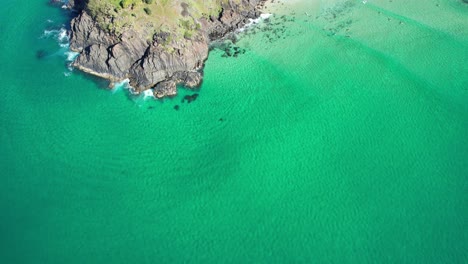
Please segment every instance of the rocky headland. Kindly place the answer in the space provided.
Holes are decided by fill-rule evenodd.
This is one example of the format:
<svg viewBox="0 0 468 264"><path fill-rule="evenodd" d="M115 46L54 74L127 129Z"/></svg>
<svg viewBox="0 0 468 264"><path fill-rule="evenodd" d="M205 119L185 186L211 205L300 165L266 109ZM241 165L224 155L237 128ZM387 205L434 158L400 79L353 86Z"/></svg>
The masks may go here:
<svg viewBox="0 0 468 264"><path fill-rule="evenodd" d="M72 65L80 70L107 79L112 83L128 79L135 93L140 93L151 88L155 97L159 98L176 95L178 83L190 89L199 86L202 80L202 70L208 55L210 43L223 37L248 23L250 19L257 18L260 14L260 10L263 0L123 0L70 0L68 6L78 13L71 21L70 36L70 50L80 53Z"/></svg>

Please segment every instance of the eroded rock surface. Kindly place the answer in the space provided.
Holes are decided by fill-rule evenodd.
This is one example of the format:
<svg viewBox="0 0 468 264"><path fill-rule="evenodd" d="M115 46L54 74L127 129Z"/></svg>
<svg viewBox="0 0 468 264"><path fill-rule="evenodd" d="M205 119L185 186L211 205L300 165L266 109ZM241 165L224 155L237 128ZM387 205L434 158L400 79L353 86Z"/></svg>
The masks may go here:
<svg viewBox="0 0 468 264"><path fill-rule="evenodd" d="M182 38L175 38L171 32L160 31L156 33L151 32L152 27L135 29L130 27L118 33L103 29L87 8L85 0L76 0L68 2L79 14L71 21L70 40L70 48L79 53L72 66L88 73L108 79L113 83L128 78L132 87L138 93L148 89L154 88L154 95L159 98L177 94L176 84L181 84L189 88L198 87L202 80L202 71L204 62L208 56L210 41L216 40L241 27L251 18L255 18L260 15L259 6L264 0L255 0L229 1L221 3L219 16L202 17L195 21L199 27L193 34L187 34ZM185 3L180 15L184 17L189 16L188 7ZM152 39L147 38L152 34ZM109 23L113 23L110 18Z"/></svg>

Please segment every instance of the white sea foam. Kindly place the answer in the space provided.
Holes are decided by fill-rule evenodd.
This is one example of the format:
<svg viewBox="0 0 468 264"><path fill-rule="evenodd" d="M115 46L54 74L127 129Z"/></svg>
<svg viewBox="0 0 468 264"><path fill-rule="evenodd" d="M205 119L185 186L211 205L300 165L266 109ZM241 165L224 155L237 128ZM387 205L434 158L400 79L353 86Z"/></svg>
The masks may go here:
<svg viewBox="0 0 468 264"><path fill-rule="evenodd" d="M61 28L59 31L58 38L59 41L68 41L68 37L67 32L65 28Z"/></svg>
<svg viewBox="0 0 468 264"><path fill-rule="evenodd" d="M255 19L249 19L249 22L247 23L241 28L236 31L241 32L242 32L251 27L255 25L260 23L262 21L271 17L273 15L268 13L267 13L265 14L261 14L260 17L259 17Z"/></svg>
<svg viewBox="0 0 468 264"><path fill-rule="evenodd" d="M59 29L44 30L43 34L42 34L41 38L51 38L51 37L56 39L60 47L65 48L67 48L69 45L69 38L67 30L63 27L62 27Z"/></svg>
<svg viewBox="0 0 468 264"><path fill-rule="evenodd" d="M78 52L68 51L67 51L64 53L66 57L67 62L68 61L69 62L73 62L79 54Z"/></svg>
<svg viewBox="0 0 468 264"><path fill-rule="evenodd" d="M58 30L44 30L43 34L42 34L41 38L47 38L56 34L60 31Z"/></svg>
<svg viewBox="0 0 468 264"><path fill-rule="evenodd" d="M68 8L68 4L69 0L62 0L60 1L64 4L60 7L63 9L67 9Z"/></svg>
<svg viewBox="0 0 468 264"><path fill-rule="evenodd" d="M272 14L268 13L264 13L266 14L261 14L260 17L262 19L266 19L272 16Z"/></svg>
<svg viewBox="0 0 468 264"><path fill-rule="evenodd" d="M117 93L123 90L127 90L130 94L135 95L136 95L135 100L140 100L153 99L154 97L153 90L151 89L146 90L141 93L136 92L134 88L129 84L129 79L126 79L119 82L117 82L113 84L112 93Z"/></svg>
<svg viewBox="0 0 468 264"><path fill-rule="evenodd" d="M154 97L153 90L151 89L147 89L149 90L145 90L143 93L143 99L147 99L148 98L153 99Z"/></svg>
<svg viewBox="0 0 468 264"><path fill-rule="evenodd" d="M119 82L114 83L114 90L127 89L131 88L131 86L129 84L129 79L125 79Z"/></svg>
<svg viewBox="0 0 468 264"><path fill-rule="evenodd" d="M72 71L73 71L72 62L76 59L79 54L79 53L71 51L69 47L71 45L69 44L70 40L69 37L68 32L64 26L61 27L57 29L52 29L44 30L43 34L42 34L41 38L48 38L53 39L56 41L60 48L57 52L56 54L57 54L65 58L66 63L67 61L67 66L68 72L64 73L67 76L71 75Z"/></svg>
<svg viewBox="0 0 468 264"><path fill-rule="evenodd" d="M68 45L69 41L69 38L67 30L65 28L61 28L58 34L57 38L59 42L61 45L66 44Z"/></svg>

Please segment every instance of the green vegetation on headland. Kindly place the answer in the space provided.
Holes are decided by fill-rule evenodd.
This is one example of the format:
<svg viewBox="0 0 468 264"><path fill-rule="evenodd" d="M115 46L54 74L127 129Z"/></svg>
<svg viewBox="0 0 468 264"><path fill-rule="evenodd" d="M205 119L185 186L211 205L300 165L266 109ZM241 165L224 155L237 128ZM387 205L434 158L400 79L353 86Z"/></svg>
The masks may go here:
<svg viewBox="0 0 468 264"><path fill-rule="evenodd" d="M117 35L130 28L138 32L145 33L149 39L154 33L161 32L172 32L175 37L190 37L202 27L197 20L202 17L218 16L222 9L222 5L230 1L228 0L89 0L85 8L99 24L101 28ZM241 2L241 0L231 0L231 4Z"/></svg>

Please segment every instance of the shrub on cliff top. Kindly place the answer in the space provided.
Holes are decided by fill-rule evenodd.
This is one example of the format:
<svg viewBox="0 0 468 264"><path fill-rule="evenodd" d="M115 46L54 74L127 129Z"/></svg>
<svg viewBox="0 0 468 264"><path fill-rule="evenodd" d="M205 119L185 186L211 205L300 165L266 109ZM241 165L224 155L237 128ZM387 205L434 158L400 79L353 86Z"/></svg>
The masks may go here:
<svg viewBox="0 0 468 264"><path fill-rule="evenodd" d="M131 5L135 3L134 2L133 0L123 0L121 1L120 2L120 6L123 8L127 8Z"/></svg>

